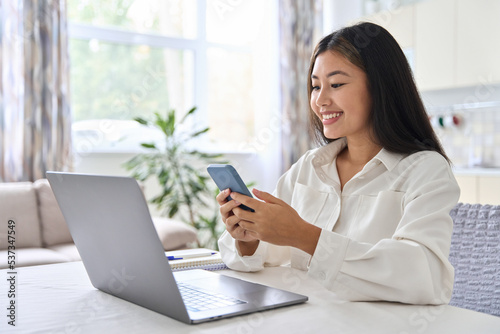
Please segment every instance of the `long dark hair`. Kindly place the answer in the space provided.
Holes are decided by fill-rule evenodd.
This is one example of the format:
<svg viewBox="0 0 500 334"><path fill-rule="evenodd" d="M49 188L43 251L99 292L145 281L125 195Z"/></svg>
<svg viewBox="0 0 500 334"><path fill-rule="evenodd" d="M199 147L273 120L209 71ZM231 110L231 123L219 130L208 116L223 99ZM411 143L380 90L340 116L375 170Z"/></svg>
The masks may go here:
<svg viewBox="0 0 500 334"><path fill-rule="evenodd" d="M449 161L432 127L414 81L411 69L405 56L399 45L390 33L382 27L372 23L364 22L341 29L324 37L317 45L311 58L308 80L308 95L310 101L312 88L311 77L316 58L323 52L335 52L343 56L366 73L368 82L368 88L372 98L372 107L369 120L373 130L374 141L391 152L406 154L429 150L438 152ZM322 146L335 140L324 137L322 122L310 108L309 121L313 138Z"/></svg>

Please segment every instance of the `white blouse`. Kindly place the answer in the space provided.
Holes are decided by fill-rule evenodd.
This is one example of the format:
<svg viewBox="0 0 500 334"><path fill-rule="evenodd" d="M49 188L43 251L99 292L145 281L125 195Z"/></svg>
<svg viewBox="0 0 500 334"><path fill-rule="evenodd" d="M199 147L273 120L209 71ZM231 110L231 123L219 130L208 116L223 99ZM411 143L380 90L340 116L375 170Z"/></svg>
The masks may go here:
<svg viewBox="0 0 500 334"><path fill-rule="evenodd" d="M259 271L265 266L290 265L295 268L302 269L340 297L352 301L384 300L415 304L442 304L450 301L455 271L448 260L453 223L449 213L458 200L460 191L449 165L440 154L430 151L423 151L406 156L389 152L383 149L371 160L341 189L335 161L338 153L347 145L345 139L340 139L320 148L309 151L279 179L274 195L291 205L304 220L323 229L313 256L293 247L277 246L261 241L253 256L241 256L232 237L226 231L219 240L219 245L224 262L232 269L243 271Z"/></svg>

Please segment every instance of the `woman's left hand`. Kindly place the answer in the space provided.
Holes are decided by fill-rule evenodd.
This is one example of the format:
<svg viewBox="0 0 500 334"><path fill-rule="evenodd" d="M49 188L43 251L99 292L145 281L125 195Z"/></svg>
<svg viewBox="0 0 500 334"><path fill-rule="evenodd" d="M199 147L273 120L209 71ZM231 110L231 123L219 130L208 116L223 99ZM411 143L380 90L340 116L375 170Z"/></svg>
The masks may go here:
<svg viewBox="0 0 500 334"><path fill-rule="evenodd" d="M231 193L230 195L234 200L254 209L255 212L247 211L237 207L233 209L233 213L241 220L239 224L243 228L251 232L260 240L279 245L296 247L313 254L315 248L318 240L321 229L303 220L295 210L285 202L265 192L254 189L252 191L256 198L262 201L237 193Z"/></svg>

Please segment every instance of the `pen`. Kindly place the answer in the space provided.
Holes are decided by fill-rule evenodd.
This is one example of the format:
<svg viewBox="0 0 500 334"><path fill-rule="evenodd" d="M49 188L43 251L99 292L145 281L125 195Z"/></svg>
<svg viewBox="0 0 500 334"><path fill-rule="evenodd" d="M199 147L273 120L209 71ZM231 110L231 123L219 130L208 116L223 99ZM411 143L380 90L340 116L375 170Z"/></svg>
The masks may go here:
<svg viewBox="0 0 500 334"><path fill-rule="evenodd" d="M186 254L181 257L171 256L167 256L168 260L179 260L193 258L209 256L216 254L216 252L206 252L206 253L188 254Z"/></svg>

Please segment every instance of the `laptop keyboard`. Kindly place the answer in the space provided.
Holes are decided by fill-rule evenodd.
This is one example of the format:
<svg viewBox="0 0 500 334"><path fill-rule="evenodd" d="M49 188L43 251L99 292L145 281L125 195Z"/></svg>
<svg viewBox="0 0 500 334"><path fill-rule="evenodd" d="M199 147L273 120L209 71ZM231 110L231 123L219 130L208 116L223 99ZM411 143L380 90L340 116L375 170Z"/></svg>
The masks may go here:
<svg viewBox="0 0 500 334"><path fill-rule="evenodd" d="M195 312L208 310L234 305L247 303L244 301L217 293L212 293L205 291L199 289L199 288L192 286L188 284L179 282L178 285L180 292L182 296L187 309Z"/></svg>

